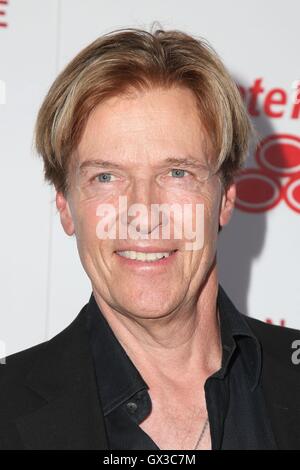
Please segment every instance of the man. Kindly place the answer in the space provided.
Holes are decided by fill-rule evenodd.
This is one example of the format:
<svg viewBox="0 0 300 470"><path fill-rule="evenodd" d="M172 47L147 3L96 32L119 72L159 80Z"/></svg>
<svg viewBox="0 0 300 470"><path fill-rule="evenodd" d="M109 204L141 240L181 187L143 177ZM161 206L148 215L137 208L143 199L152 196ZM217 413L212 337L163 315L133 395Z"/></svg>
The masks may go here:
<svg viewBox="0 0 300 470"><path fill-rule="evenodd" d="M79 53L55 80L40 109L36 126L36 148L43 159L46 179L55 186L57 206L64 231L70 236L75 235L81 262L91 282L92 292L89 302L69 326L49 341L8 357L0 372L0 449L271 449L300 448L300 369L292 358L294 341L300 338L298 331L268 325L239 314L217 281L216 248L218 231L230 221L236 195L234 176L243 164L247 151L251 127L236 86L215 52L203 41L178 31L146 31L129 29L116 31L99 38Z"/></svg>

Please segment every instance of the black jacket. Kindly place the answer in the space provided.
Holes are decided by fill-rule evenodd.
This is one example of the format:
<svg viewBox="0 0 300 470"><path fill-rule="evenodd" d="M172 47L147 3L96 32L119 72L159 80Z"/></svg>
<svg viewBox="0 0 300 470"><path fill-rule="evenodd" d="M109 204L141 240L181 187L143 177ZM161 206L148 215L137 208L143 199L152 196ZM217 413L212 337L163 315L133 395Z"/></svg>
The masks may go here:
<svg viewBox="0 0 300 470"><path fill-rule="evenodd" d="M108 449L105 430L103 413L99 402L90 346L86 325L86 305L69 326L50 340L7 357L6 364L0 364L0 450L5 449ZM293 352L292 343L296 340L300 340L300 331L267 324L252 318L245 317L251 329L261 344L263 361L261 378L266 404L278 449L300 449L300 365L293 364L292 357ZM236 309L236 315L241 315Z"/></svg>

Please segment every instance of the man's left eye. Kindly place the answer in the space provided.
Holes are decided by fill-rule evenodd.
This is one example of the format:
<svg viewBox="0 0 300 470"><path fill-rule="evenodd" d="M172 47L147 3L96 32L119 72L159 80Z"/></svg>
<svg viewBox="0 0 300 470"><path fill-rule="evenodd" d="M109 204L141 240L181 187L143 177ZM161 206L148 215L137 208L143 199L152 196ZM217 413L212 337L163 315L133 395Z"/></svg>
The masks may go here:
<svg viewBox="0 0 300 470"><path fill-rule="evenodd" d="M185 170L181 169L173 169L171 170L172 176L174 176L176 178L180 178L184 176L184 173L189 173Z"/></svg>
<svg viewBox="0 0 300 470"><path fill-rule="evenodd" d="M96 176L97 181L103 183L111 182L114 177L111 173L101 173Z"/></svg>

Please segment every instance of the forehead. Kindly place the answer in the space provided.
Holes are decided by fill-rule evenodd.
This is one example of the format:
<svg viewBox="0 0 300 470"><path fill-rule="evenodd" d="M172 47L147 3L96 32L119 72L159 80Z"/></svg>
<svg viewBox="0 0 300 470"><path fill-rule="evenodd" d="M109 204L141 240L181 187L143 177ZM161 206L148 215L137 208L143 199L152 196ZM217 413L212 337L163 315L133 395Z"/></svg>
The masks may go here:
<svg viewBox="0 0 300 470"><path fill-rule="evenodd" d="M130 94L111 97L98 105L89 116L86 126L76 152L79 163L88 160L101 158L118 162L137 164L148 163L156 163L171 156L179 158L190 156L201 158L205 152L205 133L200 118L196 100L192 91L186 88L161 89L142 91L136 91Z"/></svg>

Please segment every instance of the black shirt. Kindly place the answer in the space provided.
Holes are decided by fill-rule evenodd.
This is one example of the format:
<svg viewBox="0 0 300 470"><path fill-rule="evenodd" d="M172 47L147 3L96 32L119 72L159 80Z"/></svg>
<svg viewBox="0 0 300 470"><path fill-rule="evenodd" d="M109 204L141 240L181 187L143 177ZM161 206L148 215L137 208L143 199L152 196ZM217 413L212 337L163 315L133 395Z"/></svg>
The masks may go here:
<svg viewBox="0 0 300 470"><path fill-rule="evenodd" d="M212 449L277 449L266 409L261 384L261 369L262 361L260 344L242 314L238 312L219 284L217 303L219 311L222 346L222 367L205 381L205 393L211 436ZM92 293L88 304L87 324L92 350L100 403L103 409L109 448L113 450L158 450L159 448L139 425L151 412L151 400L147 385L139 372L115 336L110 326L98 306Z"/></svg>

